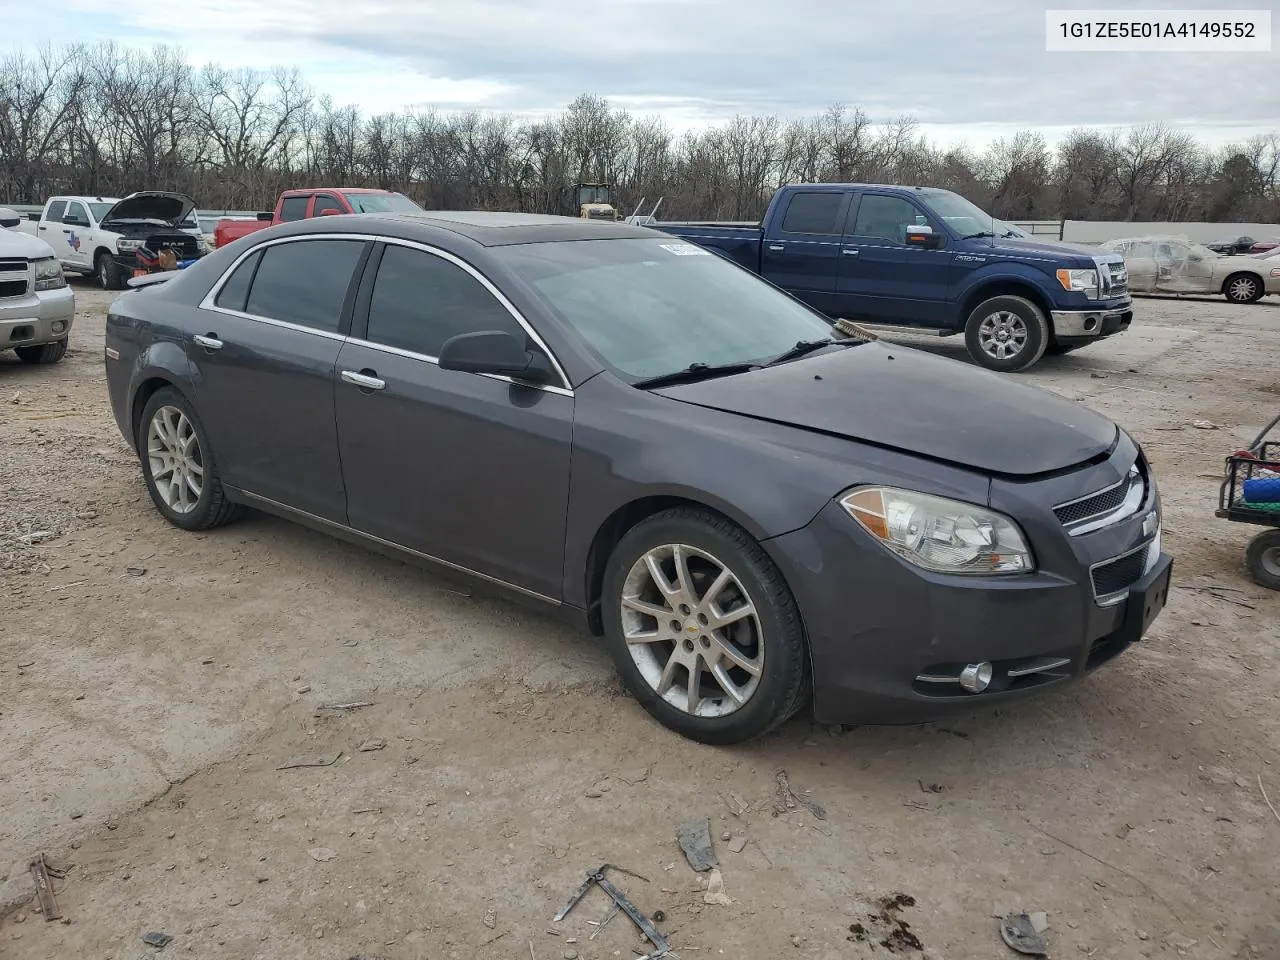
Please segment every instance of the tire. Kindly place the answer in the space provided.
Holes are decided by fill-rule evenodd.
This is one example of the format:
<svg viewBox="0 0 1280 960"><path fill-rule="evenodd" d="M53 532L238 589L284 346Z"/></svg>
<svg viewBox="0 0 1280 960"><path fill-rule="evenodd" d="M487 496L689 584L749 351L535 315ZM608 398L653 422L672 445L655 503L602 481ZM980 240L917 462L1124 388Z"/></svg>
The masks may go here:
<svg viewBox="0 0 1280 960"><path fill-rule="evenodd" d="M607 562L601 605L606 640L620 677L637 701L661 724L691 740L712 745L736 744L765 735L795 714L809 699L809 668L805 635L797 605L780 571L756 541L731 522L700 508L682 507L661 512L636 525L622 537ZM718 629L705 618L708 611L718 611L726 617L742 611L747 600L754 611ZM678 546L693 593L680 594L673 561ZM700 681L693 711L689 710L689 661L699 670ZM645 560L654 558L668 588L678 589L667 601ZM742 700L738 702L707 668L713 658ZM654 643L627 643L627 633L662 633L666 638ZM713 597L705 595L712 582L727 573L729 578ZM624 614L625 597L656 612L652 615L629 606ZM670 680L666 698L657 692L665 677ZM672 669L671 657L687 662ZM756 668L754 676L743 664ZM690 601L682 612L681 600Z"/></svg>
<svg viewBox="0 0 1280 960"><path fill-rule="evenodd" d="M225 524L239 517L243 508L227 499L206 433L192 405L179 391L171 387L164 387L151 396L144 407L138 427L138 447L144 481L155 506L164 518L177 527L188 530L204 530ZM165 444L159 435L152 432L152 427L161 415L170 426L169 436L183 439L194 436L194 445L186 448L185 461L179 458L173 469L198 480L199 491L194 483L184 482L164 483L165 478L173 478L176 474L163 470L165 462L174 463L173 446ZM183 464L195 463L199 470L198 476ZM154 449L158 456L149 455Z"/></svg>
<svg viewBox="0 0 1280 960"><path fill-rule="evenodd" d="M15 348L15 352L22 362L29 364L52 364L61 360L65 355L68 344L67 337L63 339L41 345Z"/></svg>
<svg viewBox="0 0 1280 960"><path fill-rule="evenodd" d="M95 272L99 282L104 290L119 290L124 288L125 284L120 270L113 257L107 251L101 251L95 259Z"/></svg>
<svg viewBox="0 0 1280 960"><path fill-rule="evenodd" d="M1256 302L1261 299L1264 294L1264 288L1258 277L1250 273L1240 272L1228 276L1223 285L1222 291L1227 300L1234 303L1247 304Z"/></svg>
<svg viewBox="0 0 1280 960"><path fill-rule="evenodd" d="M1042 310L1031 301L1019 296L1003 295L991 298L979 304L970 314L965 327L965 343L970 356L980 365L996 372L1016 372L1024 370L1038 362L1048 348L1051 338L1049 324ZM1014 352L1008 353L1011 344L1018 347ZM1009 339L1000 339L1002 335Z"/></svg>
<svg viewBox="0 0 1280 960"><path fill-rule="evenodd" d="M1251 577L1258 585L1273 590L1280 590L1280 530L1268 530L1254 537L1250 542L1246 551L1246 564Z"/></svg>

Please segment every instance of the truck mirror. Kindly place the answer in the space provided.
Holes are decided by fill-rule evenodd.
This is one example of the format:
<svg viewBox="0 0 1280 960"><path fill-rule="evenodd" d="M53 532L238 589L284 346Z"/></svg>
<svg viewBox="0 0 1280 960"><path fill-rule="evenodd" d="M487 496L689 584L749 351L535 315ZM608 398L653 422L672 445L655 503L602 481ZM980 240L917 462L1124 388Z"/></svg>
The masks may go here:
<svg viewBox="0 0 1280 960"><path fill-rule="evenodd" d="M905 244L928 249L935 249L941 245L941 236L935 233L929 225L907 225L905 235Z"/></svg>

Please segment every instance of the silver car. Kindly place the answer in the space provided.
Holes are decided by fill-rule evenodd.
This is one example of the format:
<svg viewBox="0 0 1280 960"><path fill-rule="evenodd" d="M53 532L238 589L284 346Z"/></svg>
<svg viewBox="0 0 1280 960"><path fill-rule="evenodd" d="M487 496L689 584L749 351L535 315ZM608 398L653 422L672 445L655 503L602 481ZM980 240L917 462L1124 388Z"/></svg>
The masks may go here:
<svg viewBox="0 0 1280 960"><path fill-rule="evenodd" d="M1266 266L1266 262L1251 256L1219 254L1205 246L1177 237L1140 237L1111 240L1101 244L1101 248L1120 253L1124 257L1129 274L1129 288L1132 293L1163 294L1223 294L1230 302L1253 303L1265 295L1280 293L1280 271Z"/></svg>
<svg viewBox="0 0 1280 960"><path fill-rule="evenodd" d="M73 291L68 287L62 268L51 247L43 241L12 229L22 218L9 208L0 208L0 350L13 349L24 363L56 363L64 357L75 311Z"/></svg>

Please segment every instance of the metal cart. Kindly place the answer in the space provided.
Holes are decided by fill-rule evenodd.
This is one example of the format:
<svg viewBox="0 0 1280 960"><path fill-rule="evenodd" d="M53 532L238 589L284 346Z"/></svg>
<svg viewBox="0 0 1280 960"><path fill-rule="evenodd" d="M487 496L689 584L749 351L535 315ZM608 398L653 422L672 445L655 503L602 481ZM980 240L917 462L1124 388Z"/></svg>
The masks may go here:
<svg viewBox="0 0 1280 960"><path fill-rule="evenodd" d="M1250 541L1246 550L1246 564L1253 581L1269 589L1280 590L1280 436L1268 440L1280 423L1279 414L1258 435L1248 447L1227 457L1224 479L1220 488L1217 516L1232 521L1272 528L1258 534Z"/></svg>

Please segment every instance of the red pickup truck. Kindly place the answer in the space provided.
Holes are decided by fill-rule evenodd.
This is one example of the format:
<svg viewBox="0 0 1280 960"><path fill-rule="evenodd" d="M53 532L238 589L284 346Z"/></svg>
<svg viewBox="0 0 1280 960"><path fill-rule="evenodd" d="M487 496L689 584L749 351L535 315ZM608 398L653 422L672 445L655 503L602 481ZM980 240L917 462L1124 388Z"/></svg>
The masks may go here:
<svg viewBox="0 0 1280 960"><path fill-rule="evenodd" d="M223 218L216 223L214 234L214 247L221 247L255 231L280 223L327 215L390 212L419 213L424 209L401 193L369 188L309 188L281 192L273 213L259 213L256 219Z"/></svg>

